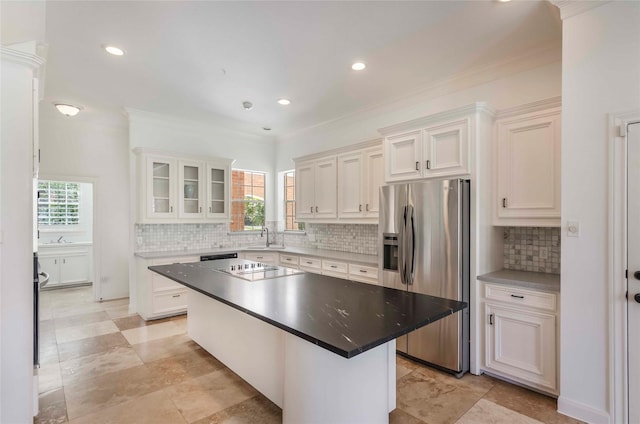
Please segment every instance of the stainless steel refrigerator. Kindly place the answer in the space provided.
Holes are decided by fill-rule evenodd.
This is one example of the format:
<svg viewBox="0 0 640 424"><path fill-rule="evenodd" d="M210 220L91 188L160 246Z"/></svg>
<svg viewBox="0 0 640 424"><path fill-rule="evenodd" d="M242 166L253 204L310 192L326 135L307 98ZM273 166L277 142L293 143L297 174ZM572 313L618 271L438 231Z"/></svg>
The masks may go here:
<svg viewBox="0 0 640 424"><path fill-rule="evenodd" d="M461 301L469 302L469 208L470 184L468 180L455 179L382 186L380 192L379 243L382 252L379 265L384 286L419 293ZM462 311L421 328L397 339L395 348L403 354L460 376L469 370L469 307Z"/></svg>

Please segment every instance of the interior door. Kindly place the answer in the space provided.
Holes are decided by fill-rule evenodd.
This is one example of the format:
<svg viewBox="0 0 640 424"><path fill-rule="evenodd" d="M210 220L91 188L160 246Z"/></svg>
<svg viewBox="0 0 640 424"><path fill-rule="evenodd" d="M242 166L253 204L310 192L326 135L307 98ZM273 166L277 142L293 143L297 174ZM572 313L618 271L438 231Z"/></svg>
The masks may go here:
<svg viewBox="0 0 640 424"><path fill-rule="evenodd" d="M628 361L629 395L628 399L629 411L629 423L640 423L640 219L637 219L640 215L640 122L628 126L627 139L628 159L628 222L627 227L628 259L627 301L628 321Z"/></svg>

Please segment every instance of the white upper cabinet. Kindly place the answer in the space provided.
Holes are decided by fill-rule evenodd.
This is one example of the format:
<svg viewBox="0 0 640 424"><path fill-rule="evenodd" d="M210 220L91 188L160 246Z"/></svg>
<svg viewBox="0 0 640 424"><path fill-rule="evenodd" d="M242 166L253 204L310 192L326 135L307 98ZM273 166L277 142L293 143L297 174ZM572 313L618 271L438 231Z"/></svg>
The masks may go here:
<svg viewBox="0 0 640 424"><path fill-rule="evenodd" d="M378 130L385 136L384 145L384 156L385 182L391 182L446 177L468 177L471 173L471 141L477 114L486 107L480 103L433 115Z"/></svg>
<svg viewBox="0 0 640 424"><path fill-rule="evenodd" d="M513 226L560 226L560 167L561 131L560 108L555 108L498 119L495 125L494 152L496 165L494 169L494 224Z"/></svg>
<svg viewBox="0 0 640 424"><path fill-rule="evenodd" d="M204 163L184 160L179 160L179 212L178 216L181 218L203 218L205 214L203 210L203 206L205 194L204 185Z"/></svg>
<svg viewBox="0 0 640 424"><path fill-rule="evenodd" d="M423 152L424 162L423 175L426 177L438 177L462 175L469 172L469 138L468 134L469 122L468 118L463 120L451 122L441 125L431 127L424 130L423 137Z"/></svg>
<svg viewBox="0 0 640 424"><path fill-rule="evenodd" d="M410 132L387 137L384 144L386 160L385 173L385 181L396 181L419 178L422 176L421 166L422 158L422 135L420 130Z"/></svg>
<svg viewBox="0 0 640 424"><path fill-rule="evenodd" d="M378 218L379 189L383 182L383 157L381 149L377 148L359 152L349 153L338 156L338 218Z"/></svg>
<svg viewBox="0 0 640 424"><path fill-rule="evenodd" d="M341 222L364 223L377 222L379 188L383 183L383 171L384 163L380 139L325 152L321 155L312 155L295 159L296 167L295 181L296 187L296 217L299 222Z"/></svg>
<svg viewBox="0 0 640 424"><path fill-rule="evenodd" d="M151 156L147 156L145 162L146 166L145 175L147 193L145 197L145 217L152 219L156 218L165 219L177 218L176 199L176 190L175 183L177 175L176 169L177 163L176 159Z"/></svg>
<svg viewBox="0 0 640 424"><path fill-rule="evenodd" d="M296 210L298 220L325 218L337 218L337 200L336 195L337 187L336 156L331 156L314 161L299 163L296 167L296 201L297 205Z"/></svg>
<svg viewBox="0 0 640 424"><path fill-rule="evenodd" d="M205 159L178 157L162 152L135 148L134 152L138 155L138 195L139 201L137 222L142 223L207 222L220 222L229 220L230 183L229 179L232 160L215 158Z"/></svg>

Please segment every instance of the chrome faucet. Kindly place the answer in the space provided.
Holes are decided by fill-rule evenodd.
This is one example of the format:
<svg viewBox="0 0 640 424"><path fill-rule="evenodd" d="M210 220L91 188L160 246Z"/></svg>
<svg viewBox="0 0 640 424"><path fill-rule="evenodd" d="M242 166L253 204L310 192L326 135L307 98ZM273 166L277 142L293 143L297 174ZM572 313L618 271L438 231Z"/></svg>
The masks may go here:
<svg viewBox="0 0 640 424"><path fill-rule="evenodd" d="M265 230L267 234L266 239L266 247L268 248L270 244L269 239L269 231L267 227L263 225L262 228L261 233L261 237L265 236L264 235Z"/></svg>

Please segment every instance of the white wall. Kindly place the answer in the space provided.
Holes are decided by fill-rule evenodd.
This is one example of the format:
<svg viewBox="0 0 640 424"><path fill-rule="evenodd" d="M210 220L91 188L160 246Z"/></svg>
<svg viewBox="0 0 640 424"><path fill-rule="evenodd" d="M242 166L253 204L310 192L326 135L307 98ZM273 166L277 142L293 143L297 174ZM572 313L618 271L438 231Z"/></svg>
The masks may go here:
<svg viewBox="0 0 640 424"><path fill-rule="evenodd" d="M559 50L552 50L539 59L543 63L539 66L528 70L511 73L507 70L501 78L483 78L491 80L472 86L474 78L453 81L449 84L406 101L399 101L361 114L284 137L279 140L276 167L278 171L294 168L292 158L381 137L377 129L470 104L477 101L486 101L496 109L501 109L553 97L559 96L561 91L561 67ZM500 76L500 71L496 69L496 74Z"/></svg>
<svg viewBox="0 0 640 424"><path fill-rule="evenodd" d="M559 411L593 422L621 422L622 418L611 416L609 351L610 335L609 271L607 267L608 221L607 114L640 109L640 2L621 2L615 1L563 20L563 60L562 191L562 208L563 230L568 219L580 221L580 238L568 238L563 234L561 260L562 297L561 340L561 395L559 399Z"/></svg>
<svg viewBox="0 0 640 424"><path fill-rule="evenodd" d="M40 174L47 176L59 176L69 180L89 178L96 182L93 187L95 201L94 242L95 266L99 280L99 298L108 299L128 297L129 203L129 187L128 136L126 127L108 122L101 122L97 119L89 119L81 114L72 118L66 117L57 112L51 104L42 103L40 110L40 141L41 157ZM93 117L100 118L100 110L93 110Z"/></svg>

